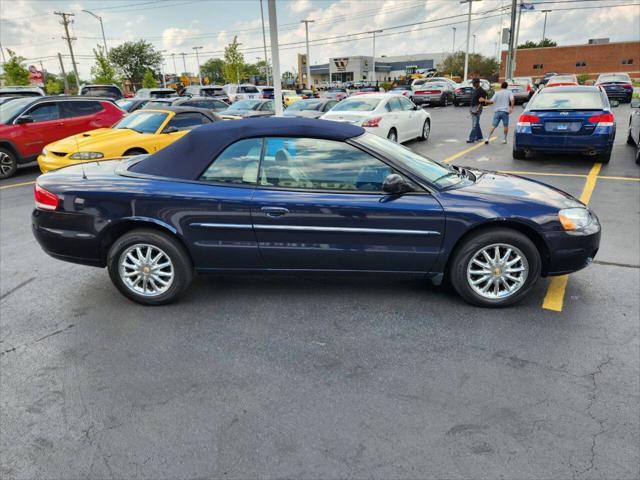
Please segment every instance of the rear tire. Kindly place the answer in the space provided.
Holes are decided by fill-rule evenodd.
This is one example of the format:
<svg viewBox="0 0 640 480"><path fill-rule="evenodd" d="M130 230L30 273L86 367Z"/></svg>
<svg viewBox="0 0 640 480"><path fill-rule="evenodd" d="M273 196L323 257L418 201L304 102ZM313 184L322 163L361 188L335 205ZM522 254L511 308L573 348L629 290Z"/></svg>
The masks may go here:
<svg viewBox="0 0 640 480"><path fill-rule="evenodd" d="M0 179L4 179L12 177L16 173L17 167L17 159L14 153L10 150L6 148L0 148Z"/></svg>
<svg viewBox="0 0 640 480"><path fill-rule="evenodd" d="M524 160L526 157L526 151L524 150L516 149L514 148L512 153L513 159L520 160Z"/></svg>
<svg viewBox="0 0 640 480"><path fill-rule="evenodd" d="M110 248L107 259L107 264L110 277L117 289L125 296L137 303L145 305L161 305L169 303L177 299L191 283L193 275L193 267L190 259L183 247L176 239L167 234L151 229L138 229L129 232L118 238Z"/></svg>
<svg viewBox="0 0 640 480"><path fill-rule="evenodd" d="M474 305L492 308L510 306L525 297L538 280L541 270L541 261L539 252L531 240L520 232L506 228L492 228L473 234L457 247L450 262L449 273L452 285L458 294L467 302ZM473 260L479 258L488 265L487 275L474 273L486 270ZM482 253L486 249L489 253L489 258L498 258L495 264L486 260ZM485 294L480 292L488 281L490 286ZM511 293L499 279L504 278L507 286L511 285ZM495 251L498 244L498 255L491 257L491 252ZM498 284L498 294L495 293L495 284ZM513 282L509 277L519 279Z"/></svg>

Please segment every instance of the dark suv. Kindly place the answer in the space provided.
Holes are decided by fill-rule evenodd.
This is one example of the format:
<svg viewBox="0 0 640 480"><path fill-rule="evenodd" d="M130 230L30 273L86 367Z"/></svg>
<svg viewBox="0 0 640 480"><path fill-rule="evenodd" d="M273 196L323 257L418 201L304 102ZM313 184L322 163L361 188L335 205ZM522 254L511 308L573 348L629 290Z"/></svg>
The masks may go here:
<svg viewBox="0 0 640 480"><path fill-rule="evenodd" d="M110 98L114 100L118 100L123 98L123 94L120 88L115 85L83 85L80 90L80 95L83 96L99 97L104 98Z"/></svg>

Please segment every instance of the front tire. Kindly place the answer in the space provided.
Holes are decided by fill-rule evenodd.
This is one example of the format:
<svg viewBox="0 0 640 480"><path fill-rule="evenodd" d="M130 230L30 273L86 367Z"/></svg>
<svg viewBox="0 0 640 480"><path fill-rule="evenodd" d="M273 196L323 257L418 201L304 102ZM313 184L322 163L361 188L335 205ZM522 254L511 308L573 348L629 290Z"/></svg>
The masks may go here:
<svg viewBox="0 0 640 480"><path fill-rule="evenodd" d="M12 177L16 173L17 167L17 160L15 154L11 150L4 148L0 148L0 179L4 179Z"/></svg>
<svg viewBox="0 0 640 480"><path fill-rule="evenodd" d="M419 138L420 141L427 141L429 137L430 133L430 123L429 119L428 119L424 122L421 136Z"/></svg>
<svg viewBox="0 0 640 480"><path fill-rule="evenodd" d="M393 128L388 132L387 139L395 143L399 142L398 141L398 136L397 132L395 128Z"/></svg>
<svg viewBox="0 0 640 480"><path fill-rule="evenodd" d="M177 299L191 283L193 275L193 267L189 257L181 244L174 238L167 234L151 229L138 229L127 233L115 241L109 251L107 261L108 269L111 280L122 294L137 303L145 305L161 305L169 303Z"/></svg>
<svg viewBox="0 0 640 480"><path fill-rule="evenodd" d="M517 231L505 228L492 228L473 234L457 247L450 264L449 271L452 285L458 294L466 301L471 304L484 307L505 307L522 300L536 283L540 275L541 267L540 253L528 237Z"/></svg>

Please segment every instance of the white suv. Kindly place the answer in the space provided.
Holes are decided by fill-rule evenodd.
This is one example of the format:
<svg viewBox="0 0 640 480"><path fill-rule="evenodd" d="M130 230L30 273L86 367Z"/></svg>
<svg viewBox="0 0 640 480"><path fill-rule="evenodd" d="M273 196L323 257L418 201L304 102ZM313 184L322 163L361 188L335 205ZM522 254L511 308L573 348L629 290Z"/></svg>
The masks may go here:
<svg viewBox="0 0 640 480"><path fill-rule="evenodd" d="M224 91L227 95L231 103L241 100L252 99L260 99L261 95L258 89L255 85L251 84L228 84L223 87Z"/></svg>

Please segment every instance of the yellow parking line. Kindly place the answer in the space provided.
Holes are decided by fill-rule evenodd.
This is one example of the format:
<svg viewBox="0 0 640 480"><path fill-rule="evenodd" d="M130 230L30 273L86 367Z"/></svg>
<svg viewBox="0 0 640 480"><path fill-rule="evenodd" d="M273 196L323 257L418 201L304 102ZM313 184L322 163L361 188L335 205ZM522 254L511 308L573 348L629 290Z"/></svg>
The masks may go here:
<svg viewBox="0 0 640 480"><path fill-rule="evenodd" d="M565 292L568 280L568 275L554 277L550 282L541 308L554 311L562 311ZM602 164L600 163L595 163L587 176L586 181L581 194L580 199L583 203L588 204L590 200L595 187Z"/></svg>
<svg viewBox="0 0 640 480"><path fill-rule="evenodd" d="M503 173L510 174L528 176L545 176L568 177L587 178L589 174L572 174L564 173L542 172L517 171L507 170L499 170L499 173ZM640 177L607 176L597 176L598 180L606 180L627 181L631 181L640 182Z"/></svg>
<svg viewBox="0 0 640 480"><path fill-rule="evenodd" d="M610 176L598 176L598 180L610 180L629 181L633 181L640 182L640 177L630 177Z"/></svg>
<svg viewBox="0 0 640 480"><path fill-rule="evenodd" d="M464 155L469 152L474 150L480 147L485 145L484 141L480 141L480 142L455 154L443 160L443 163L449 163L458 158ZM498 137L494 136L489 140L494 140Z"/></svg>
<svg viewBox="0 0 640 480"><path fill-rule="evenodd" d="M8 185L2 186L0 186L0 190L2 189L6 189L16 187L31 185L35 183L35 181L29 181L31 182L26 182Z"/></svg>

